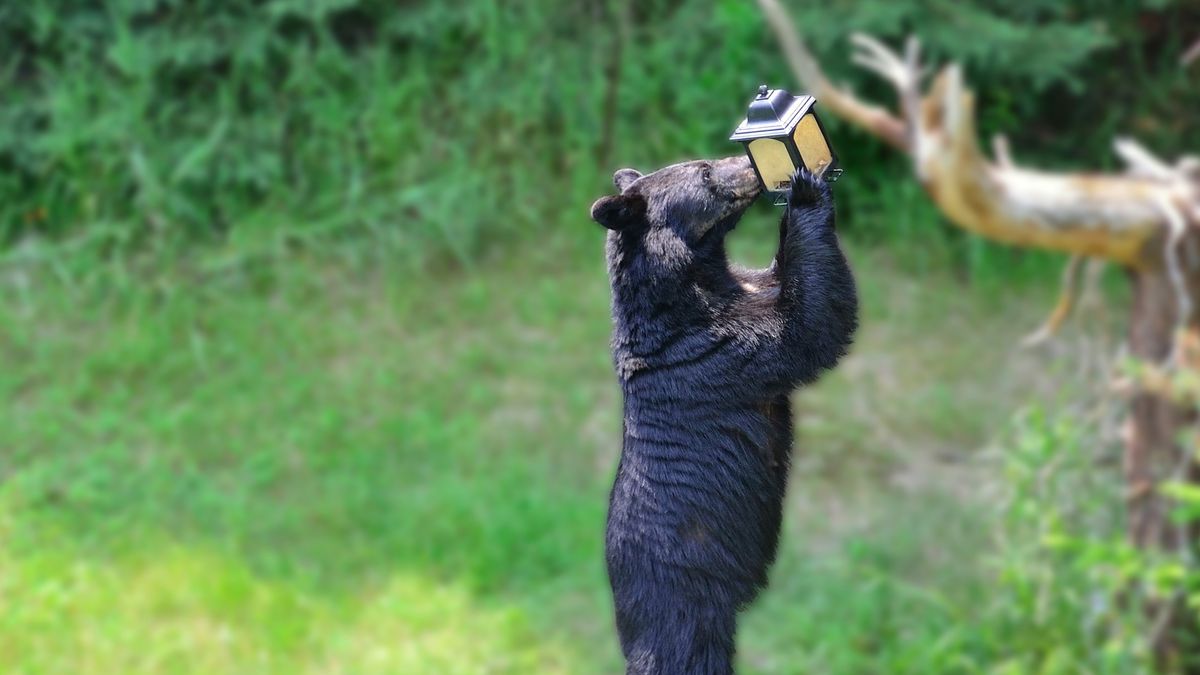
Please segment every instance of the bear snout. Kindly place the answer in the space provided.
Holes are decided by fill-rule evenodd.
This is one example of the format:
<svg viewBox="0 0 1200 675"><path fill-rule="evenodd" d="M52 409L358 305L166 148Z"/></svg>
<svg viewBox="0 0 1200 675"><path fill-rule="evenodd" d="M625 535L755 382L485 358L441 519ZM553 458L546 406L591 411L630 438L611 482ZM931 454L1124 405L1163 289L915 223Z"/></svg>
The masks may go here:
<svg viewBox="0 0 1200 675"><path fill-rule="evenodd" d="M762 190L762 185L750 162L749 158L743 155L723 159L716 162L713 167L715 179L739 200L752 200L758 197Z"/></svg>

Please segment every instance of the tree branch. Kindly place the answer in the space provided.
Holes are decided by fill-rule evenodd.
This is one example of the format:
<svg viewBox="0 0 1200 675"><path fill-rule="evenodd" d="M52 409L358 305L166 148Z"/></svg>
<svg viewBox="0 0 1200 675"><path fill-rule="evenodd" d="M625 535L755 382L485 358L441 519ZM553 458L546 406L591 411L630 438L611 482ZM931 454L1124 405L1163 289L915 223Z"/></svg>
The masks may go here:
<svg viewBox="0 0 1200 675"><path fill-rule="evenodd" d="M880 138L896 148L903 149L907 147L906 130L903 122L881 107L865 103L853 95L832 85L795 30L790 19L777 0L757 0L760 8L782 47L785 57L794 75L805 89L818 98L823 108Z"/></svg>
<svg viewBox="0 0 1200 675"><path fill-rule="evenodd" d="M1080 255L1072 255L1062 273L1059 297L1050 315L1041 326L1034 332L1022 339L1021 344L1025 347L1032 347L1045 343L1054 337L1073 310L1078 287L1079 273L1083 259Z"/></svg>
<svg viewBox="0 0 1200 675"><path fill-rule="evenodd" d="M996 162L988 160L979 148L975 126L974 100L957 65L946 66L923 93L919 43L910 38L902 56L870 36L854 35L852 60L890 82L899 94L900 116L860 100L849 91L832 85L798 34L779 0L757 0L768 23L779 40L787 60L798 80L830 111L909 154L917 177L942 212L958 227L1001 242L1111 260L1135 269L1160 261L1161 251L1147 251L1150 238L1168 226L1167 216L1159 206L1161 199L1190 206L1200 216L1200 162L1182 161L1172 168L1130 140L1119 141L1116 151L1134 167L1132 174L1052 173L1020 168L1012 164L1006 142L996 144Z"/></svg>

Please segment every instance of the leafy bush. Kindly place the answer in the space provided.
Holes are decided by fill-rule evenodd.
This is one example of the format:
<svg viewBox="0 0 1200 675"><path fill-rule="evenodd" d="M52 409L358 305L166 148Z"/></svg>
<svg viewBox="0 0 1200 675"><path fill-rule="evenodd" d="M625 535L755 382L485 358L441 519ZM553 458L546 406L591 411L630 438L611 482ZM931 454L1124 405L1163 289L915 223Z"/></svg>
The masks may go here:
<svg viewBox="0 0 1200 675"><path fill-rule="evenodd" d="M488 245L528 232L549 233L562 221L576 222L617 165L653 166L682 157L736 152L725 139L751 90L760 82L791 81L754 5L738 0L599 0L587 3L485 1L392 3L381 0L28 0L0 9L0 237L9 244L32 237L79 236L83 247L109 254L211 239L230 239L241 252L275 251L317 236L326 242L365 234L393 259L451 254L466 262ZM982 98L983 130L1014 133L1018 150L1092 167L1107 160L1107 141L1116 129L1135 131L1164 148L1196 143L1176 113L1197 98L1175 60L1199 13L1181 3L1069 2L1004 3L997 0L919 3L829 1L796 6L798 21L833 74L886 99L883 85L849 64L847 33L858 28L895 40L911 31L922 35L935 58L963 60ZM889 150L834 126L840 149L859 189L845 191L849 215L881 185L911 177Z"/></svg>
<svg viewBox="0 0 1200 675"><path fill-rule="evenodd" d="M1094 448L1105 448L1086 424L1034 414L1022 419L1015 443L1006 448L1003 460L1006 490L1003 527L999 527L999 587L992 603L1002 634L995 637L1014 648L1009 672L1073 672L1124 673L1155 672L1150 646L1159 632L1200 620L1200 567L1196 566L1194 546L1179 551L1139 550L1127 541L1122 528L1124 495L1118 472L1104 469ZM1200 519L1200 492L1193 485L1173 479L1159 489L1175 503L1174 526L1189 529ZM1188 438L1185 447L1196 457L1195 438ZM1196 652L1184 647L1175 657L1185 659Z"/></svg>

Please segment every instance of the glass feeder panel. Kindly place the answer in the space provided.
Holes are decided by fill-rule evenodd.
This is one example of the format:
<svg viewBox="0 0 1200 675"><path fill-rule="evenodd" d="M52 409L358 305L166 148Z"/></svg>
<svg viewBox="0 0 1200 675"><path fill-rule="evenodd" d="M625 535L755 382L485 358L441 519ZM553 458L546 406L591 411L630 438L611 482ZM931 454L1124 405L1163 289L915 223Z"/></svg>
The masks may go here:
<svg viewBox="0 0 1200 675"><path fill-rule="evenodd" d="M805 115L798 124L793 133L793 138L807 169L815 175L820 176L832 162L832 154L817 121L813 115Z"/></svg>
<svg viewBox="0 0 1200 675"><path fill-rule="evenodd" d="M761 138L751 141L748 145L748 150L756 165L764 185L768 191L781 191L789 187L791 176L795 167L787 148L781 140Z"/></svg>

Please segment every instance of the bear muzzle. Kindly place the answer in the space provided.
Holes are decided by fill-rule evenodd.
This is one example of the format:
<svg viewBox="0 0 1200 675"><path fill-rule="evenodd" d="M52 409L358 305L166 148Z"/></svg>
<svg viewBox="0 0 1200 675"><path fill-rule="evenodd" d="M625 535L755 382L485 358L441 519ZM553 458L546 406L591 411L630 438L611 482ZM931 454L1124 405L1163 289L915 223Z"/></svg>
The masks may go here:
<svg viewBox="0 0 1200 675"><path fill-rule="evenodd" d="M762 185L748 158L743 155L723 159L713 163L713 179L729 193L737 201L752 201L762 193Z"/></svg>

